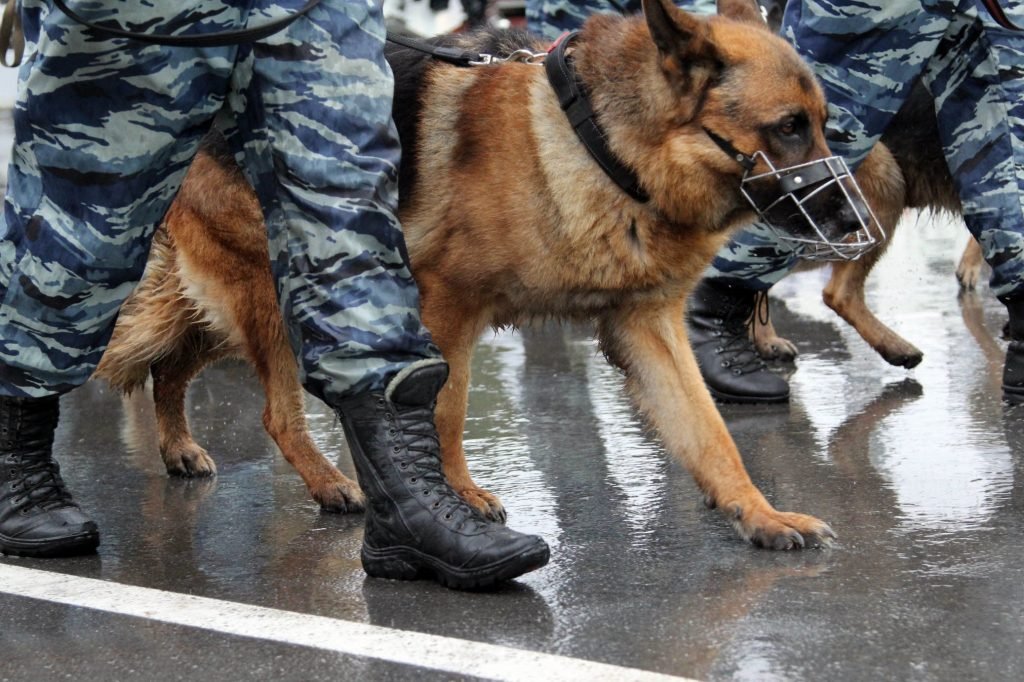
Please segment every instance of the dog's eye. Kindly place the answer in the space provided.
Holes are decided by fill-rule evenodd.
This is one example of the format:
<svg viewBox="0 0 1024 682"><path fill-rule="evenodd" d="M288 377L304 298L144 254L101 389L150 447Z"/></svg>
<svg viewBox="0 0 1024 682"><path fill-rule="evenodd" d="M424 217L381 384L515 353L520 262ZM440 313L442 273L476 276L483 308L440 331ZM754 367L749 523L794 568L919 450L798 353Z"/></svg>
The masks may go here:
<svg viewBox="0 0 1024 682"><path fill-rule="evenodd" d="M784 136L792 136L796 134L800 128L796 117L790 117L785 120L777 127L777 131Z"/></svg>

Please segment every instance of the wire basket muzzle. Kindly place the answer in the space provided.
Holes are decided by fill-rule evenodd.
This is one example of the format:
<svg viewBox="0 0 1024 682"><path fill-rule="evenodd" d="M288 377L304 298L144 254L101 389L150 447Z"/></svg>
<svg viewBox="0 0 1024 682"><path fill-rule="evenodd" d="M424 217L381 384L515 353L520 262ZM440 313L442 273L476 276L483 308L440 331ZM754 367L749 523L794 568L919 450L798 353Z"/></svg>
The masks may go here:
<svg viewBox="0 0 1024 682"><path fill-rule="evenodd" d="M793 246L801 258L821 261L856 260L883 241L886 235L844 160L837 155L777 170L763 152L756 152L752 158L761 161L769 168L769 172L753 174L748 170L741 182L741 192L768 228L781 240Z"/></svg>

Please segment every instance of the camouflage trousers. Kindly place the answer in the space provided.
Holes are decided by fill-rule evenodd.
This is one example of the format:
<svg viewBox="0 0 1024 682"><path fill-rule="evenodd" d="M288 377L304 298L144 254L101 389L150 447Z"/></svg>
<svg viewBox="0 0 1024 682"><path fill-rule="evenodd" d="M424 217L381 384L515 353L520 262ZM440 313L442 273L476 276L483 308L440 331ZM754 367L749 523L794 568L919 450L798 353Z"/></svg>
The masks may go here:
<svg viewBox="0 0 1024 682"><path fill-rule="evenodd" d="M21 11L28 45L14 117L15 139L0 234L0 394L35 397L67 391L88 379L104 351L121 305L142 276L153 233L175 195L203 135L214 125L224 132L258 194L265 214L273 269L284 314L306 388L328 402L350 393L382 387L388 378L410 362L439 356L419 318L419 301L396 214L399 147L391 115L393 79L383 55L384 27L379 0L328 0L278 34L252 44L218 48L163 47L96 35L69 19L45 0L23 0ZM88 18L160 33L221 31L262 24L295 11L302 0L192 0L182 5L110 0L79 5Z"/></svg>
<svg viewBox="0 0 1024 682"><path fill-rule="evenodd" d="M979 12L973 0L870 0L855 3L826 0L789 0L784 18L783 33L816 71L830 102L829 142L834 152L845 157L854 168L866 155L909 94L919 75L934 95L943 147L962 199L968 227L981 244L987 261L993 266L992 290L1002 298L1024 294L1024 216L1021 205L1021 183L1024 178L1024 126L1022 122L1024 80L1020 74L1024 36L998 27L984 11ZM762 291L787 275L798 262L799 253L757 223L742 230L717 255L704 275ZM528 0L527 7L531 30L550 36L579 27L591 11L635 11L636 1L622 7L610 0L563 2L555 0ZM1024 2L1008 0L1002 3L1011 19L1024 26ZM678 3L687 10L708 11L710 3Z"/></svg>

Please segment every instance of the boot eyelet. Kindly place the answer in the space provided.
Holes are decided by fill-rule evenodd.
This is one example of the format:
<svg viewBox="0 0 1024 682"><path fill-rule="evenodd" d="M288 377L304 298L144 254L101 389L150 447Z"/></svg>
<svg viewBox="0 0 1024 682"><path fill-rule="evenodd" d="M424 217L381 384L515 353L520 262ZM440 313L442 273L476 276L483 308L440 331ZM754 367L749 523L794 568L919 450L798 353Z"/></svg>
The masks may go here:
<svg viewBox="0 0 1024 682"><path fill-rule="evenodd" d="M416 483L418 479L418 477L412 477L410 480L411 483Z"/></svg>
<svg viewBox="0 0 1024 682"><path fill-rule="evenodd" d="M432 506L432 508L435 509L439 508L440 504L440 500L437 500Z"/></svg>
<svg viewBox="0 0 1024 682"><path fill-rule="evenodd" d="M399 464L399 468L403 470L407 469L408 467L408 463L404 462L403 462ZM395 448L396 452L399 448Z"/></svg>
<svg viewBox="0 0 1024 682"><path fill-rule="evenodd" d="M737 368L733 370L733 374L738 376L742 374L741 370Z"/></svg>
<svg viewBox="0 0 1024 682"><path fill-rule="evenodd" d="M722 368L726 368L730 367L731 363L729 360L722 360L721 363Z"/></svg>
<svg viewBox="0 0 1024 682"><path fill-rule="evenodd" d="M449 513L448 513L443 517L447 520L450 520L452 517L453 516Z"/></svg>
<svg viewBox="0 0 1024 682"><path fill-rule="evenodd" d="M430 490L429 489L426 489L422 491L424 496L429 496L430 492Z"/></svg>
<svg viewBox="0 0 1024 682"><path fill-rule="evenodd" d="M392 449L394 453L400 453L401 451L401 447L397 445L392 447Z"/></svg>

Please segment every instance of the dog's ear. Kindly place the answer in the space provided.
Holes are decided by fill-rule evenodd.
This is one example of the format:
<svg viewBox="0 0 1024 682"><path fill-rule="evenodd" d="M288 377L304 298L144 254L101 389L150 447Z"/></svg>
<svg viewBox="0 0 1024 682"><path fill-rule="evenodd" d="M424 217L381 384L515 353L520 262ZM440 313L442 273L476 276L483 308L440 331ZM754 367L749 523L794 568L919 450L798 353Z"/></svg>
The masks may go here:
<svg viewBox="0 0 1024 682"><path fill-rule="evenodd" d="M676 8L670 0L643 0L642 6L651 36L659 52L661 69L673 84L685 91L700 87L704 83L693 83L694 75L702 80L719 66L716 49L710 37L710 32L704 20Z"/></svg>
<svg viewBox="0 0 1024 682"><path fill-rule="evenodd" d="M755 0L717 0L717 11L720 16L724 16L734 20L752 24L771 30L762 12L760 4Z"/></svg>

